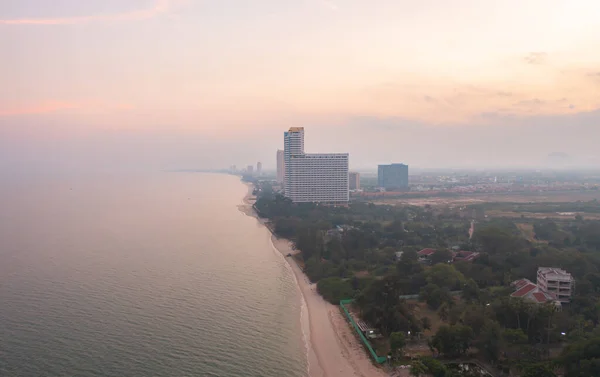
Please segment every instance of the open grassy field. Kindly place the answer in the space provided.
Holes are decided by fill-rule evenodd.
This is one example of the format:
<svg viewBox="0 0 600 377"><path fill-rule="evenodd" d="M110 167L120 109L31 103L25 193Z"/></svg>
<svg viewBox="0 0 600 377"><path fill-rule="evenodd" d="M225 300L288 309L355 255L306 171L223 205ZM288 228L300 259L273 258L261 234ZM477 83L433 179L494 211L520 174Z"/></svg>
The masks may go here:
<svg viewBox="0 0 600 377"><path fill-rule="evenodd" d="M520 218L533 219L547 219L545 218L556 220L572 220L578 215L582 216L583 219L590 220L600 220L600 214L596 213L591 213L575 212L567 214L555 213L549 213L545 212L541 213L529 212L516 212L505 210L486 210L485 214L489 217L495 218L500 217L516 219Z"/></svg>
<svg viewBox="0 0 600 377"><path fill-rule="evenodd" d="M414 305L414 315L419 319L424 317L428 317L430 321L431 325L431 329L427 330L424 330L423 334L426 338L434 335L442 324L444 324L437 313L437 312L429 308L426 303L415 300L409 300L408 302L410 305Z"/></svg>
<svg viewBox="0 0 600 377"><path fill-rule="evenodd" d="M518 223L516 225L522 233L524 238L532 242L535 242L535 234L533 224L527 223Z"/></svg>
<svg viewBox="0 0 600 377"><path fill-rule="evenodd" d="M476 204L494 202L521 203L545 203L568 202L600 200L600 191L586 190L588 191L564 191L542 192L528 193L530 192L502 193L478 193L459 195L451 197L441 197L405 198L387 198L379 197L372 200L376 204L397 204L421 206L429 205L434 206L462 206L472 204Z"/></svg>

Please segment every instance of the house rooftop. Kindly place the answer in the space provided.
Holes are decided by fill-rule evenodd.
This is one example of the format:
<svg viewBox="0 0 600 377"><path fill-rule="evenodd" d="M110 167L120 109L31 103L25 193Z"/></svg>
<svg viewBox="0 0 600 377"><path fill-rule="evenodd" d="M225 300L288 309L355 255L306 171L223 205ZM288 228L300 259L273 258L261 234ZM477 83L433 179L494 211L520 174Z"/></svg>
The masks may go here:
<svg viewBox="0 0 600 377"><path fill-rule="evenodd" d="M362 320L357 320L356 323L361 331L364 332L369 332L374 331L374 328Z"/></svg>
<svg viewBox="0 0 600 377"><path fill-rule="evenodd" d="M517 290L528 284L533 284L532 282L527 279L521 279L511 283L511 285L517 289Z"/></svg>
<svg viewBox="0 0 600 377"><path fill-rule="evenodd" d="M538 270L538 274L544 275L547 278L572 278L571 274L564 270L559 268L545 267L539 267Z"/></svg>
<svg viewBox="0 0 600 377"><path fill-rule="evenodd" d="M541 287L527 279L521 279L511 283L511 285L517 290L509 296L514 297L525 299L532 301L538 304L549 302L553 302L560 308L560 303L557 299L556 295L553 293L545 291Z"/></svg>
<svg viewBox="0 0 600 377"><path fill-rule="evenodd" d="M474 260L479 256L479 252L463 251L459 251L457 252L453 252L453 259L456 261L469 261L469 262Z"/></svg>
<svg viewBox="0 0 600 377"><path fill-rule="evenodd" d="M537 285L536 285L532 283L528 283L521 288L519 289L515 292L511 294L511 297L522 297L526 295L532 291L538 288Z"/></svg>
<svg viewBox="0 0 600 377"><path fill-rule="evenodd" d="M536 292L532 294L533 298L539 303L542 303L547 301L548 300L546 296L543 292Z"/></svg>
<svg viewBox="0 0 600 377"><path fill-rule="evenodd" d="M436 251L435 249L427 248L418 252L418 255L421 256L429 256L435 253Z"/></svg>

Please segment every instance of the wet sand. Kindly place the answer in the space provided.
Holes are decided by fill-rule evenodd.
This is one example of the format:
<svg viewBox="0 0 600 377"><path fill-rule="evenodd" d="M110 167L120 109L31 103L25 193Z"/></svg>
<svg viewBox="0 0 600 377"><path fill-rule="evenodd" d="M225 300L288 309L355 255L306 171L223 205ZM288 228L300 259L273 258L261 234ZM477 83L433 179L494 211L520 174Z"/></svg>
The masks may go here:
<svg viewBox="0 0 600 377"><path fill-rule="evenodd" d="M310 377L383 377L387 375L383 370L374 365L351 327L342 314L338 306L333 305L324 300L318 293L316 289L316 284L311 284L293 258L285 257L293 272L303 299L302 314L303 328L308 330L305 334L308 345L308 351L309 373ZM272 243L274 248L284 256L297 253L291 242L285 239L280 239L272 235ZM252 207L254 201L252 197L252 185L248 184L249 190L243 204L239 206L240 211L255 218L264 224L263 220L259 219Z"/></svg>

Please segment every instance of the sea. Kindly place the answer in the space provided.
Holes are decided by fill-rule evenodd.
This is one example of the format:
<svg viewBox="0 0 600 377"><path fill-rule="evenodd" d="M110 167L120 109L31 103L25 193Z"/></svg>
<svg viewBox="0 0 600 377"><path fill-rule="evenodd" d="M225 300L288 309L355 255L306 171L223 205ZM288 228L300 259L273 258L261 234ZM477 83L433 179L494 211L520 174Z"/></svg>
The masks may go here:
<svg viewBox="0 0 600 377"><path fill-rule="evenodd" d="M215 376L298 377L307 375L307 351L301 324L302 301L291 269L281 254L274 249L267 229L238 209L248 188L237 177L217 174L158 172L123 174L86 174L64 176L19 174L0 178L0 376L91 376Z"/></svg>

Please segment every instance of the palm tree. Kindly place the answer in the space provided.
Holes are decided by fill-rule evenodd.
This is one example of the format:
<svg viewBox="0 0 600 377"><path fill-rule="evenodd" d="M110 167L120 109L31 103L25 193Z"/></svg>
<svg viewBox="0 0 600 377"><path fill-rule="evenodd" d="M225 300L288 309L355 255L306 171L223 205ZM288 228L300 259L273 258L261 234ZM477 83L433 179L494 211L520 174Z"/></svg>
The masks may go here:
<svg viewBox="0 0 600 377"><path fill-rule="evenodd" d="M526 306L527 318L527 323L526 327L527 333L529 330L529 326L531 322L532 319L535 319L538 314L538 305L534 304L529 304Z"/></svg>
<svg viewBox="0 0 600 377"><path fill-rule="evenodd" d="M512 298L509 302L511 308L516 315L517 319L518 328L522 328L521 325L521 312L524 308L524 303L522 299L520 298Z"/></svg>

